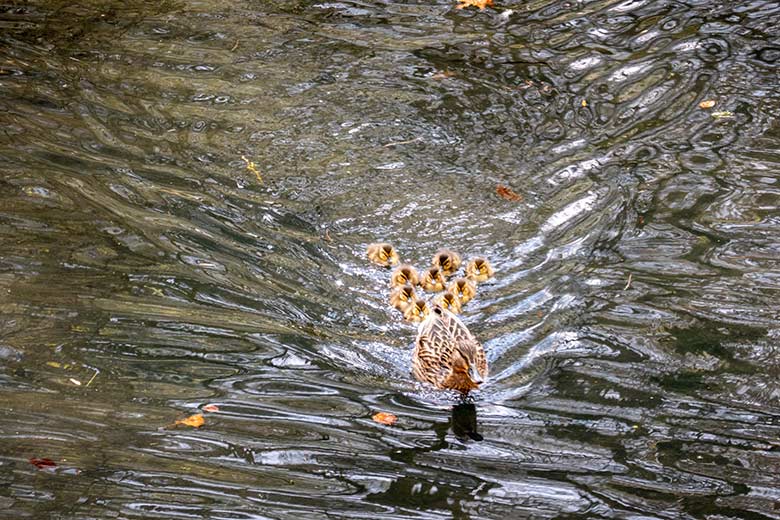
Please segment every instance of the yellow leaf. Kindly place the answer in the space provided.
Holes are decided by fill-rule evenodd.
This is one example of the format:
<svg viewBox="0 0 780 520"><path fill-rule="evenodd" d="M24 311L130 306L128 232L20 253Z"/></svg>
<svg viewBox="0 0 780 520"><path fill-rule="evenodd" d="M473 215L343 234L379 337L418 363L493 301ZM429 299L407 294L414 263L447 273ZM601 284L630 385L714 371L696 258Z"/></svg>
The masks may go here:
<svg viewBox="0 0 780 520"><path fill-rule="evenodd" d="M386 425L394 425L397 421L397 417L391 413L383 412L378 412L371 417L375 422Z"/></svg>
<svg viewBox="0 0 780 520"><path fill-rule="evenodd" d="M50 362L46 362L46 365L54 368L61 368L62 365L58 362L52 361L48 361Z"/></svg>
<svg viewBox="0 0 780 520"><path fill-rule="evenodd" d="M493 0L458 0L459 4L455 7L458 9L462 9L470 6L477 7L482 10L489 6L493 6Z"/></svg>
<svg viewBox="0 0 780 520"><path fill-rule="evenodd" d="M714 100L706 100L699 103L699 107L702 109L708 109L714 107L716 103Z"/></svg>
<svg viewBox="0 0 780 520"><path fill-rule="evenodd" d="M198 428L202 426L205 422L203 415L199 414L195 414L183 419L175 421L175 425L181 425L193 427Z"/></svg>
<svg viewBox="0 0 780 520"><path fill-rule="evenodd" d="M262 183L262 179L261 175L254 162L249 160L245 156L241 156L242 160L246 163L246 169L253 173L256 177L258 181L258 182Z"/></svg>
<svg viewBox="0 0 780 520"><path fill-rule="evenodd" d="M581 102L581 106L583 107L587 107L588 105L587 101L584 98Z"/></svg>

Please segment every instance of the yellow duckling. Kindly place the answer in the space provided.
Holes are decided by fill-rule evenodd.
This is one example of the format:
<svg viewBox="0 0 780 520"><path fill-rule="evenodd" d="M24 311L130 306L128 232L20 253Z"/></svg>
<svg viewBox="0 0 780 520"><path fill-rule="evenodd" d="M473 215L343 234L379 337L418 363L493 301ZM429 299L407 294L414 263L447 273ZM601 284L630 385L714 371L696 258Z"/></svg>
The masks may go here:
<svg viewBox="0 0 780 520"><path fill-rule="evenodd" d="M432 263L433 267L437 267L440 268L445 276L449 276L458 270L461 264L461 256L451 250L441 249L433 256Z"/></svg>
<svg viewBox="0 0 780 520"><path fill-rule="evenodd" d="M425 271L420 282L420 286L426 291L433 292L443 291L445 289L446 281L440 268L433 267Z"/></svg>
<svg viewBox="0 0 780 520"><path fill-rule="evenodd" d="M482 257L478 257L469 261L466 267L466 276L467 278L476 282L483 282L490 278L494 275L494 271L486 258Z"/></svg>
<svg viewBox="0 0 780 520"><path fill-rule="evenodd" d="M461 303L459 299L456 295L449 292L447 292L438 295L433 301L433 303L439 305L444 308L455 314L459 314L462 309Z"/></svg>
<svg viewBox="0 0 780 520"><path fill-rule="evenodd" d="M465 394L479 387L488 376L488 367L483 347L474 337L467 328L454 314L437 304L428 316L419 326L412 361L412 373L418 381L429 383L440 389L453 389Z"/></svg>
<svg viewBox="0 0 780 520"><path fill-rule="evenodd" d="M464 305L470 301L476 294L476 285L470 280L462 277L453 281L447 288L447 292L457 297L461 305Z"/></svg>
<svg viewBox="0 0 780 520"><path fill-rule="evenodd" d="M390 298L390 304L394 307L404 313L408 307L417 299L414 288L410 284L395 288L391 293Z"/></svg>
<svg viewBox="0 0 780 520"><path fill-rule="evenodd" d="M404 312L404 318L408 321L415 322L419 322L425 319L430 313L430 309L425 300L417 299L412 303L410 303Z"/></svg>
<svg viewBox="0 0 780 520"><path fill-rule="evenodd" d="M409 284L413 286L419 284L419 275L415 268L407 264L403 264L396 268L391 275L391 287L397 287Z"/></svg>
<svg viewBox="0 0 780 520"><path fill-rule="evenodd" d="M370 261L381 266L389 266L397 264L400 261L399 256L392 245L388 243L373 243L368 246L367 251L367 255Z"/></svg>

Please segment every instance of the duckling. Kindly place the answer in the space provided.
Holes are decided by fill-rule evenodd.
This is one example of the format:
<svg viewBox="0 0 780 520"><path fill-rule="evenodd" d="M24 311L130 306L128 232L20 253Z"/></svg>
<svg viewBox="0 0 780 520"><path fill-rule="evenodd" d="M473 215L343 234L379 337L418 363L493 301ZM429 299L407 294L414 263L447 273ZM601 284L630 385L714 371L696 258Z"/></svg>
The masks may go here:
<svg viewBox="0 0 780 520"><path fill-rule="evenodd" d="M494 275L494 271L486 258L482 257L476 257L468 262L466 269L466 277L475 282L483 282L490 278Z"/></svg>
<svg viewBox="0 0 780 520"><path fill-rule="evenodd" d="M440 294L435 298L434 297L433 303L437 304L455 314L459 314L462 309L461 303L458 297L454 294L447 292Z"/></svg>
<svg viewBox="0 0 780 520"><path fill-rule="evenodd" d="M470 301L476 294L476 285L470 280L462 277L453 281L447 288L447 292L452 294L457 297L461 305L464 305Z"/></svg>
<svg viewBox="0 0 780 520"><path fill-rule="evenodd" d="M407 284L403 286L395 288L391 293L390 300L391 305L402 312L405 312L408 307L417 299L414 288L413 286Z"/></svg>
<svg viewBox="0 0 780 520"><path fill-rule="evenodd" d="M403 264L396 268L391 275L391 287L398 287L408 284L415 286L419 284L419 275L415 268L407 264Z"/></svg>
<svg viewBox="0 0 780 520"><path fill-rule="evenodd" d="M412 367L413 376L419 381L429 383L440 389L453 389L465 394L477 388L487 379L488 367L483 347L474 337L463 323L451 312L439 305L435 305L431 313L419 326L413 354Z"/></svg>
<svg viewBox="0 0 780 520"><path fill-rule="evenodd" d="M461 256L451 250L441 249L433 256L432 263L433 267L439 267L445 276L449 276L458 270L461 264Z"/></svg>
<svg viewBox="0 0 780 520"><path fill-rule="evenodd" d="M392 245L388 243L373 243L368 246L367 251L367 255L370 261L381 266L389 266L397 264L400 261L399 256Z"/></svg>
<svg viewBox="0 0 780 520"><path fill-rule="evenodd" d="M418 322L423 321L430 313L430 309L425 300L417 299L412 303L410 303L404 312L404 317L407 321Z"/></svg>
<svg viewBox="0 0 780 520"><path fill-rule="evenodd" d="M432 267L424 272L423 276L420 282L420 286L426 291L433 292L443 291L445 289L446 281L440 268Z"/></svg>

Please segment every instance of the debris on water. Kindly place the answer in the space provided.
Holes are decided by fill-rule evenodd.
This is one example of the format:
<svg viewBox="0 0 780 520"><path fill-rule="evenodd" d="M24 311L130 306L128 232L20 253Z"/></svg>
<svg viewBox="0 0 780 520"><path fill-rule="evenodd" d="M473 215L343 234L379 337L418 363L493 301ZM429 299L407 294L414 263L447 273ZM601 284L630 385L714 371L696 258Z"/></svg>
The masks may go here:
<svg viewBox="0 0 780 520"><path fill-rule="evenodd" d="M715 106L716 102L713 100L706 100L699 103L699 107L702 109L709 109Z"/></svg>
<svg viewBox="0 0 780 520"><path fill-rule="evenodd" d="M372 416L373 420L378 423L390 426L394 425L397 421L397 416L390 413L384 412L379 412Z"/></svg>

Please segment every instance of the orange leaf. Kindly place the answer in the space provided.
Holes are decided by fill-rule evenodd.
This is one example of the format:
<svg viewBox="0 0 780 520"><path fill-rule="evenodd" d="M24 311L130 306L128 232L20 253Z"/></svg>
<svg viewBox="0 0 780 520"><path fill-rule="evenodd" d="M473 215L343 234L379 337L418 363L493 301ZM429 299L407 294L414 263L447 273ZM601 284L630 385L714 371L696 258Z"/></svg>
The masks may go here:
<svg viewBox="0 0 780 520"><path fill-rule="evenodd" d="M458 0L459 4L455 7L458 9L461 9L472 6L477 7L481 10L483 10L488 6L493 6L493 0Z"/></svg>
<svg viewBox="0 0 780 520"><path fill-rule="evenodd" d="M507 186L501 185L496 186L496 194L500 197L506 200L517 202L522 201L523 197L515 192Z"/></svg>
<svg viewBox="0 0 780 520"><path fill-rule="evenodd" d="M203 425L205 421L202 414L195 414L183 419L175 421L175 425L181 425L195 427L197 428Z"/></svg>
<svg viewBox="0 0 780 520"><path fill-rule="evenodd" d="M699 107L703 109L708 109L714 107L716 103L714 100L706 100L699 103Z"/></svg>
<svg viewBox="0 0 780 520"><path fill-rule="evenodd" d="M397 421L397 417L391 413L383 412L378 412L371 417L375 422L386 425L394 425Z"/></svg>
<svg viewBox="0 0 780 520"><path fill-rule="evenodd" d="M39 469L47 469L56 467L57 465L52 459L46 458L36 458L34 457L29 459L30 463L35 466Z"/></svg>
<svg viewBox="0 0 780 520"><path fill-rule="evenodd" d="M208 404L203 407L203 410L207 412L217 412L219 411L219 407L217 405L213 404Z"/></svg>

